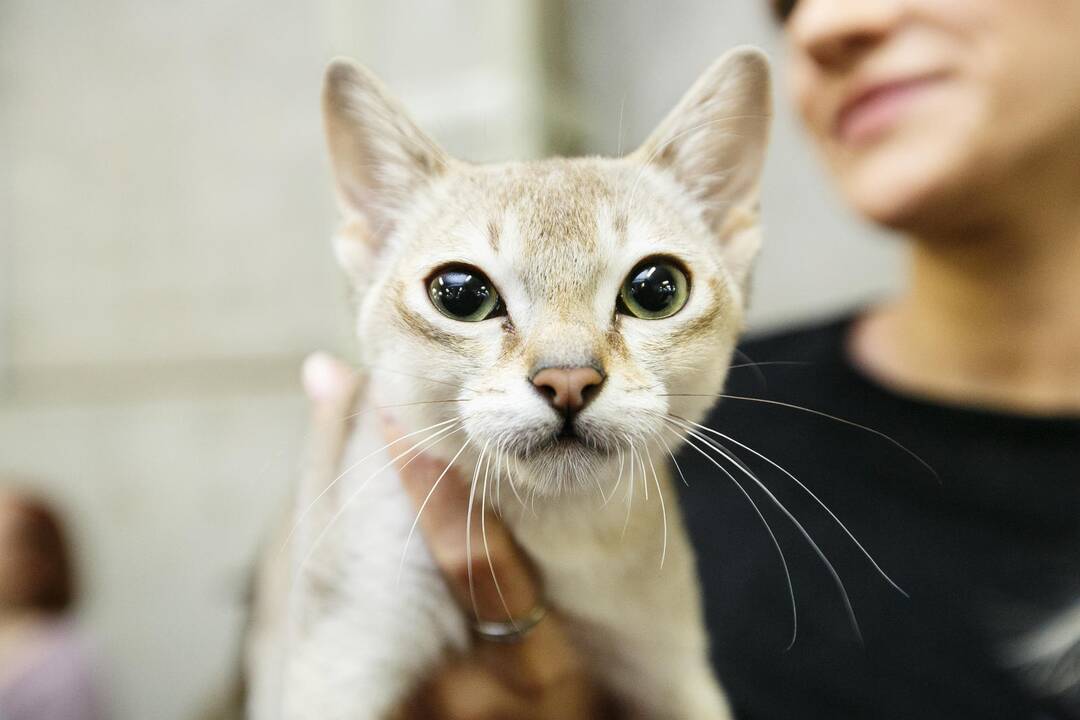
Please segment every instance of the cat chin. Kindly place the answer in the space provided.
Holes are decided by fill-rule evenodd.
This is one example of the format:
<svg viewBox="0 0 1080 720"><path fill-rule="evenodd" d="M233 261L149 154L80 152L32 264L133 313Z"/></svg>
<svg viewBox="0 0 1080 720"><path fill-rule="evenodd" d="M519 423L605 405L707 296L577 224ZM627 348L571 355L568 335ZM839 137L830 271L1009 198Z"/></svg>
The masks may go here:
<svg viewBox="0 0 1080 720"><path fill-rule="evenodd" d="M605 447L598 447L576 437L555 436L540 444L534 445L524 452L515 453L515 468L524 471L522 480L531 485L541 494L573 492L578 489L595 487L591 478L612 460L614 451Z"/></svg>

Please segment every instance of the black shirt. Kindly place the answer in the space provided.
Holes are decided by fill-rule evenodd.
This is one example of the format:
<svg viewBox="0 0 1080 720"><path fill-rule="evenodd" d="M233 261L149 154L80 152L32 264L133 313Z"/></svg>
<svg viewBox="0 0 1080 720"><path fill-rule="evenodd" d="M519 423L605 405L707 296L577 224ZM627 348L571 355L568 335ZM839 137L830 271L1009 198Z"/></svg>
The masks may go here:
<svg viewBox="0 0 1080 720"><path fill-rule="evenodd" d="M761 520L731 479L689 447L678 458L690 486L681 488L684 513L698 555L715 666L741 720L990 719L1080 718L1080 417L1027 417L941 404L896 394L861 374L847 360L844 345L851 318L747 341L729 376L726 393L794 404L840 417L888 435L931 466L936 475L891 441L850 425L778 405L723 398L705 423L761 453L793 474L819 496L909 597L892 588L829 515L780 470L724 438L709 436L740 459L798 519L834 565L846 588L862 635L861 642L835 581L793 524L744 473L723 462L760 507L785 553L797 602L798 635L791 649L792 614L783 565ZM739 365L749 361L799 364Z"/></svg>

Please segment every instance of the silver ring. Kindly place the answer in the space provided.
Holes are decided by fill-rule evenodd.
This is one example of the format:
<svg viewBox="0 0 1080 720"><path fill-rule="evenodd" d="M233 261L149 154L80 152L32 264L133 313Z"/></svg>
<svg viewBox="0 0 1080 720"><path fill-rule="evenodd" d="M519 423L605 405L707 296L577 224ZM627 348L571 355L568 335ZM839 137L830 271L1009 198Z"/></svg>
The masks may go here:
<svg viewBox="0 0 1080 720"><path fill-rule="evenodd" d="M485 621L477 620L473 622L473 630L484 640L500 643L513 643L520 642L547 614L547 608L539 603L525 618L513 618L506 621Z"/></svg>

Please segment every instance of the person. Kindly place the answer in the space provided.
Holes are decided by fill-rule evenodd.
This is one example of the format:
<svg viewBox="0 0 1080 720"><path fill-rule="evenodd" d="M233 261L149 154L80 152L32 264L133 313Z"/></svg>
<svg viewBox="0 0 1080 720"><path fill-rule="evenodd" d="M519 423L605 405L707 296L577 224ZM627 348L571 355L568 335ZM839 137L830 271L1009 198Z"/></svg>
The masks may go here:
<svg viewBox="0 0 1080 720"><path fill-rule="evenodd" d="M60 520L47 503L31 496L4 490L0 495L0 718L8 720L100 720L104 717L94 675L92 653L69 615L76 598L72 560Z"/></svg>
<svg viewBox="0 0 1080 720"><path fill-rule="evenodd" d="M861 641L834 579L782 516L773 514L798 598L798 637L788 651L785 581L769 540L724 484L712 481L700 455L683 466L693 482L684 499L699 557L718 672L745 718L1080 718L1080 282L1080 24L1080 3L1043 0L1020 5L1002 0L778 0L774 5L788 41L791 94L809 134L849 203L858 213L904 236L909 262L908 284L896 297L835 318L746 343L742 349L752 360L802 363L759 366L765 383L748 368L734 369L726 393L782 403L724 400L706 423L752 448L808 484L909 597L892 588L831 517L779 469L734 445L758 475L801 520L847 585ZM870 432L787 406L811 408L882 432L915 456Z"/></svg>
<svg viewBox="0 0 1080 720"><path fill-rule="evenodd" d="M699 560L715 666L741 719L1080 718L1080 255L1080 3L1056 0L774 0L790 50L791 91L803 121L850 205L863 216L906 237L910 270L907 285L896 297L838 317L743 343L749 361L733 366L725 396L706 423L734 440L721 442L744 463L728 477L692 447L678 458L688 484L681 501ZM608 712L555 615L551 614L517 644L478 643L471 655L436 673L403 717L586 718ZM447 495L426 510L422 528L451 585L462 598L460 531L466 500ZM341 424L353 385L348 368L325 358L316 361L308 391L326 424ZM509 537L499 528L498 575L519 578L502 586L513 611L525 616L543 592ZM400 473L411 493L423 498L441 467L413 465ZM785 555L792 589L770 537L734 483L742 481L756 498ZM776 495L774 506L750 473ZM782 502L806 535L777 506Z"/></svg>

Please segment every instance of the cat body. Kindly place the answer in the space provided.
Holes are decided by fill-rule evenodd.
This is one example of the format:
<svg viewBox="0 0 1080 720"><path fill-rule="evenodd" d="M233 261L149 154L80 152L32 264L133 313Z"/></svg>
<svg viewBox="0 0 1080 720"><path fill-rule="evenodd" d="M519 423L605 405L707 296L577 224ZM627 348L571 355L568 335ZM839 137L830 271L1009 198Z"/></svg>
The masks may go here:
<svg viewBox="0 0 1080 720"><path fill-rule="evenodd" d="M334 244L356 291L365 388L340 476L327 486L306 486L298 499L289 571L276 570L288 597L271 618L263 658L254 665L255 719L386 718L445 657L477 641L415 528L416 508L393 475L392 465L420 452L454 466L456 482L468 481L477 507L495 507L539 573L546 600L593 671L631 716L688 720L731 717L711 671L694 560L678 511L669 462L693 423L701 420L721 390L745 309L749 270L759 245L756 204L770 111L767 65L755 49L735 49L711 67L641 148L623 159L585 158L477 166L451 159L417 129L372 75L345 60L331 64L323 97L327 129L345 222ZM401 443L385 448L375 422L377 408L388 409L407 432ZM589 377L568 401L557 378Z"/></svg>
<svg viewBox="0 0 1080 720"><path fill-rule="evenodd" d="M625 533L627 474L617 495L605 505L598 495L520 502L504 487L501 502L502 517L542 577L547 599L598 676L632 712L628 717L726 719L726 704L709 666L692 555L673 506L665 528L651 471L649 501L644 500L639 467L633 511ZM303 581L309 588L296 619L302 639L289 649L283 696L285 718L385 718L449 652L464 652L471 640L468 622L451 596L424 543L414 536L402 564L402 553L417 511L393 476L363 484L367 474L360 473L340 489L357 500L334 522L339 532L323 536L320 550L308 560ZM382 443L372 420L356 427L345 466L370 455L363 465L376 469L389 462L393 454L373 453ZM676 496L666 473L657 466L658 483L671 504ZM661 568L665 529L667 549ZM486 564L472 570L488 573Z"/></svg>

